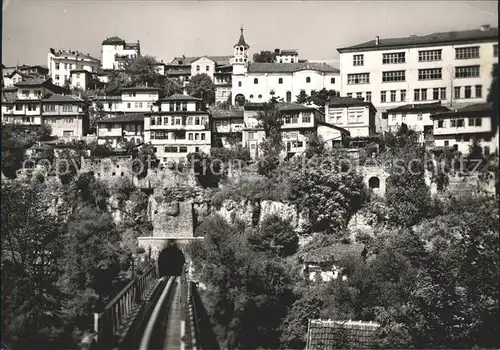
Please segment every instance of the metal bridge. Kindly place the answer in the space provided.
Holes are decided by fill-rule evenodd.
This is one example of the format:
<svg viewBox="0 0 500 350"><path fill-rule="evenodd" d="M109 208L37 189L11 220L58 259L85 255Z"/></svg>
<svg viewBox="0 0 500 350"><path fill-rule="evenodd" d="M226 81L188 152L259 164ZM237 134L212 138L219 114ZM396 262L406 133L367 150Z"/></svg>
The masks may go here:
<svg viewBox="0 0 500 350"><path fill-rule="evenodd" d="M94 335L90 349L122 350L175 349L190 350L219 348L194 283L188 280L184 271L178 276L158 276L159 269L155 266L151 266L145 273L127 285L102 311L94 314Z"/></svg>

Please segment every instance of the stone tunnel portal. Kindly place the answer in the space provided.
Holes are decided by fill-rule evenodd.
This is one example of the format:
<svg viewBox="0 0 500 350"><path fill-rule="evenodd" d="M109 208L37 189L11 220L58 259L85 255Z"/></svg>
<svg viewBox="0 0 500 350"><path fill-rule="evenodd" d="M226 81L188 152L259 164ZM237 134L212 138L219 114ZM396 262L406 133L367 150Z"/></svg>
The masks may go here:
<svg viewBox="0 0 500 350"><path fill-rule="evenodd" d="M185 257L182 251L176 244L172 244L165 248L160 254L158 258L158 267L159 277L170 276L180 276L183 270L185 262Z"/></svg>

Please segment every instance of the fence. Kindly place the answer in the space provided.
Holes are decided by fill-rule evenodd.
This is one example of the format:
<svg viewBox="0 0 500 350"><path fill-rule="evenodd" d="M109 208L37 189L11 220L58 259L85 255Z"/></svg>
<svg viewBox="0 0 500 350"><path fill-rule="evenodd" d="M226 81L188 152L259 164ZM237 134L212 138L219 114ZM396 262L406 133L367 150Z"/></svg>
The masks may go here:
<svg viewBox="0 0 500 350"><path fill-rule="evenodd" d="M121 324L132 312L135 307L141 304L145 298L150 286L154 283L157 278L155 266L151 266L146 272L135 280L131 282L112 300L106 305L101 313L94 313L94 330L97 335L97 342L101 345L111 345L116 339Z"/></svg>

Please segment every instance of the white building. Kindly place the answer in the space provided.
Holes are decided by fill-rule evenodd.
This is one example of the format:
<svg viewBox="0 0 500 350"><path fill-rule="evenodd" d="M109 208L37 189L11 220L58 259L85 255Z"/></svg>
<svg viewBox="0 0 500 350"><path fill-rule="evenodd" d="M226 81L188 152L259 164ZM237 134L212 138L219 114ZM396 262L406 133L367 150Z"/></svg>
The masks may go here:
<svg viewBox="0 0 500 350"><path fill-rule="evenodd" d="M440 101L440 102L412 104L408 104L389 109L387 111L388 131L396 133L404 122L407 125L409 129L416 131L419 136L419 142L422 143L426 140L432 141L433 129L434 123L430 116L437 113L450 111L448 107L441 105Z"/></svg>
<svg viewBox="0 0 500 350"><path fill-rule="evenodd" d="M363 101L362 99L358 99L346 97L337 97L333 96L325 105L325 114L326 122L335 126L344 128L350 132L351 137L361 137L361 138L374 136L376 132L375 125L375 117L377 111L371 102Z"/></svg>
<svg viewBox="0 0 500 350"><path fill-rule="evenodd" d="M440 148L445 147L454 148L466 156L469 152L469 147L475 137L483 149L483 155L487 155L498 152L498 130L492 129L492 119L495 115L491 104L484 103L480 104L471 105L458 109L437 113L432 115L434 134L435 146Z"/></svg>
<svg viewBox="0 0 500 350"><path fill-rule="evenodd" d="M341 89L342 96L361 98L372 102L379 112L378 117L382 116L384 120L377 119L381 129L387 127L385 110L403 103L434 102L441 101L443 105L457 106L484 102L491 82L492 65L498 60L498 29L485 25L475 30L435 33L423 36L413 36L402 38L381 38L377 36L374 40L351 46L337 49L340 55Z"/></svg>
<svg viewBox="0 0 500 350"><path fill-rule="evenodd" d="M39 127L43 124L50 126L53 136L61 137L76 138L86 135L88 127L88 115L85 111L84 106L84 101L76 96L72 96L64 89L51 83L50 79L30 79L16 83L14 88L5 89L2 92L2 124L14 124L35 127Z"/></svg>
<svg viewBox="0 0 500 350"><path fill-rule="evenodd" d="M297 96L303 91L310 95L313 90L319 91L323 89L339 91L340 87L339 76L339 70L326 64L318 63L249 63L248 58L248 45L245 41L242 27L239 42L234 47L233 57L231 63L233 67L232 88L232 104L236 103L240 104L245 101L252 102L268 102L272 97L281 98L287 102L295 101Z"/></svg>
<svg viewBox="0 0 500 350"><path fill-rule="evenodd" d="M97 121L97 130L98 144L110 144L112 148L116 148L122 140L135 143L136 144L141 144L144 140L144 113L128 113L109 118L104 119Z"/></svg>
<svg viewBox="0 0 500 350"><path fill-rule="evenodd" d="M276 56L275 62L278 63L299 63L299 59L298 57L299 55L297 50L293 49L281 50L277 49L275 50Z"/></svg>
<svg viewBox="0 0 500 350"><path fill-rule="evenodd" d="M281 128L282 139L285 146L283 156L289 158L295 155L299 155L303 153L307 147L309 134L316 133L324 140L326 146L331 147L344 144L347 136L349 136L349 131L343 128L325 122L323 114L315 108L294 103L281 103L276 106L283 119L283 124ZM243 146L249 148L251 159L256 159L259 155L260 144L265 138L265 132L262 126L258 120L258 113L264 109L264 103L246 103L244 109L244 126L242 140Z"/></svg>
<svg viewBox="0 0 500 350"><path fill-rule="evenodd" d="M88 54L84 54L77 51L72 51L56 50L51 48L47 56L47 60L49 71L49 75L55 85L64 86L67 80L69 83L72 71L85 70L89 72L96 72L100 68L101 62Z"/></svg>
<svg viewBox="0 0 500 350"><path fill-rule="evenodd" d="M244 109L224 110L213 108L210 110L212 117L213 144L217 147L229 147L233 146L228 141L228 137L236 138L239 140L238 144L241 144L242 138L242 134L244 127Z"/></svg>
<svg viewBox="0 0 500 350"><path fill-rule="evenodd" d="M152 111L153 106L159 99L159 95L160 89L152 87L142 86L130 87L120 89L121 95L119 96L98 96L93 99L93 108L96 110L101 110L107 118L108 117L129 113L143 113Z"/></svg>
<svg viewBox="0 0 500 350"><path fill-rule="evenodd" d="M171 96L158 101L154 111L145 114L144 127L144 141L153 145L155 154L160 161L165 164L169 161L177 161L186 157L188 153L199 152L210 154L211 140L210 113L206 111L202 100L188 95L175 94Z"/></svg>
<svg viewBox="0 0 500 350"><path fill-rule="evenodd" d="M122 69L125 60L130 59L135 59L141 55L140 48L140 42L134 43L126 43L124 39L114 36L106 39L102 43L102 69Z"/></svg>

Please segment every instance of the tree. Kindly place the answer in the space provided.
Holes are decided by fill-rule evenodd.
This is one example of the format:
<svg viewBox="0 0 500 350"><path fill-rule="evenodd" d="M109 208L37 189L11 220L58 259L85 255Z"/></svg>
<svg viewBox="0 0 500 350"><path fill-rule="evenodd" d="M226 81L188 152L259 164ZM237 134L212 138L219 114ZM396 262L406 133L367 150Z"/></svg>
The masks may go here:
<svg viewBox="0 0 500 350"><path fill-rule="evenodd" d="M308 100L308 102L318 106L321 112L324 112L325 107L326 103L330 100L330 98L335 96L339 96L339 93L334 90L328 90L324 87L323 89L317 92L313 90L312 92L311 90L311 95Z"/></svg>
<svg viewBox="0 0 500 350"><path fill-rule="evenodd" d="M280 154L283 149L281 130L284 121L282 115L279 110L277 104L277 100L273 98L270 102L264 104L263 110L258 112L257 119L261 124L265 132L265 140L259 145L262 152L262 156L259 162L259 173L263 175L270 176L277 167L280 159Z"/></svg>
<svg viewBox="0 0 500 350"><path fill-rule="evenodd" d="M191 77L186 88L188 94L195 97L201 98L206 105L212 105L215 101L215 85L210 77L203 73L202 74L198 74Z"/></svg>
<svg viewBox="0 0 500 350"><path fill-rule="evenodd" d="M301 90L299 95L296 96L296 103L303 104L307 104L309 102L309 98L307 94L304 90Z"/></svg>
<svg viewBox="0 0 500 350"><path fill-rule="evenodd" d="M181 83L178 79L169 77L166 77L161 87L162 89L161 93L161 97L168 97L174 94L181 94L183 91L183 87Z"/></svg>
<svg viewBox="0 0 500 350"><path fill-rule="evenodd" d="M271 51L264 50L257 53L254 53L253 57L253 61L256 63L271 63L275 62L276 58L276 53Z"/></svg>
<svg viewBox="0 0 500 350"><path fill-rule="evenodd" d="M298 236L294 231L289 222L286 221L275 215L266 218L253 233L249 236L248 240L253 249L257 251L267 252L275 256L284 257L294 254L298 248Z"/></svg>
<svg viewBox="0 0 500 350"><path fill-rule="evenodd" d="M187 154L188 164L192 166L196 177L198 181L204 188L211 187L218 187L221 175L221 163L219 159L214 159L202 152L195 152Z"/></svg>
<svg viewBox="0 0 500 350"><path fill-rule="evenodd" d="M498 115L499 104L498 95L500 94L499 87L499 78L500 72L499 68L498 63L494 63L492 71L492 80L491 85L489 89L487 98L487 102L492 104L493 110L491 129L493 131L495 131L499 124L499 113Z"/></svg>
<svg viewBox="0 0 500 350"><path fill-rule="evenodd" d="M132 80L129 74L125 71L112 70L108 77L108 82L103 92L107 95L113 96L121 94L120 90L123 88L132 86Z"/></svg>
<svg viewBox="0 0 500 350"><path fill-rule="evenodd" d="M326 149L325 148L325 144L323 138L315 132L310 133L306 135L308 141L306 149L304 153L305 157L308 159L314 158L312 157L317 156L324 154Z"/></svg>
<svg viewBox="0 0 500 350"><path fill-rule="evenodd" d="M89 110L89 128L94 132L96 132L97 127L97 123L98 121L103 119L105 115L104 106L102 102L101 101L97 101L95 105L95 107L90 107Z"/></svg>
<svg viewBox="0 0 500 350"><path fill-rule="evenodd" d="M149 169L157 168L159 161L156 156L153 146L150 144L143 144L139 149L135 149L132 153L132 169L135 175L140 179L146 177Z"/></svg>
<svg viewBox="0 0 500 350"><path fill-rule="evenodd" d="M163 75L159 74L156 67L157 67L158 62L155 57L147 55L143 55L136 58L132 60L127 60L124 67L125 72L130 76L131 86L140 86L159 87L163 85L164 77Z"/></svg>

